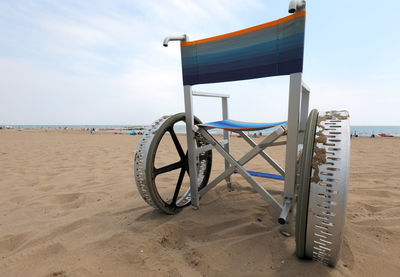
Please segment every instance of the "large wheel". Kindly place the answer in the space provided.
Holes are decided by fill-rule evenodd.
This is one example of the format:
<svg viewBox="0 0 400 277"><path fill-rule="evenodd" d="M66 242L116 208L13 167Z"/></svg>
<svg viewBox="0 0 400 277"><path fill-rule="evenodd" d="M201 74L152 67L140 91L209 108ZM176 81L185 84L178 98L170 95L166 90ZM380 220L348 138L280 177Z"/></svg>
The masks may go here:
<svg viewBox="0 0 400 277"><path fill-rule="evenodd" d="M347 202L350 161L350 141L349 116L347 111L332 111L318 114L318 110L312 110L307 121L301 165L296 216L296 253L298 257L314 259L330 265L335 266L339 258L344 232Z"/></svg>
<svg viewBox="0 0 400 277"><path fill-rule="evenodd" d="M190 174L188 163L188 156L174 130L175 125L185 124L185 113L181 113L170 116L165 116L154 122L144 134L138 146L135 157L135 177L138 190L145 201L153 207L158 209L167 214L176 214L191 203L190 185L184 183L185 174ZM200 154L196 163L197 173L197 182L199 190L206 186L208 182L211 170L212 158L212 150ZM157 153L158 152L165 157L175 154L178 160L159 166L156 161ZM195 137L197 148L206 144L204 138L196 132ZM167 138L171 141L169 145L159 144ZM196 116L193 123L200 124L201 122ZM181 138L182 142L187 138ZM169 149L160 149L164 147Z"/></svg>

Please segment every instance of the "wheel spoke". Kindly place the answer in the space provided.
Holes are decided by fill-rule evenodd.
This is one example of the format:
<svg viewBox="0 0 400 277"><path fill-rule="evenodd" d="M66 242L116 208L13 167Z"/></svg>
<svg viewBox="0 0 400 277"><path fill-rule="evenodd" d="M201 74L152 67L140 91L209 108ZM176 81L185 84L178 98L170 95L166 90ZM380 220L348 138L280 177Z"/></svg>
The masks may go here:
<svg viewBox="0 0 400 277"><path fill-rule="evenodd" d="M178 180L177 185L175 189L175 190L171 204L177 205L176 204L177 198L181 187L185 172L185 168L182 168L180 172L180 174Z"/></svg>
<svg viewBox="0 0 400 277"><path fill-rule="evenodd" d="M188 152L186 152L185 157L185 170L190 177L189 169L188 158Z"/></svg>
<svg viewBox="0 0 400 277"><path fill-rule="evenodd" d="M179 155L182 161L183 160L185 159L185 155L180 143L173 129L173 127L172 127L168 129L168 131L170 134L172 138Z"/></svg>
<svg viewBox="0 0 400 277"><path fill-rule="evenodd" d="M156 169L154 169L154 176L161 174L178 169L184 167L184 162L180 161L175 163Z"/></svg>

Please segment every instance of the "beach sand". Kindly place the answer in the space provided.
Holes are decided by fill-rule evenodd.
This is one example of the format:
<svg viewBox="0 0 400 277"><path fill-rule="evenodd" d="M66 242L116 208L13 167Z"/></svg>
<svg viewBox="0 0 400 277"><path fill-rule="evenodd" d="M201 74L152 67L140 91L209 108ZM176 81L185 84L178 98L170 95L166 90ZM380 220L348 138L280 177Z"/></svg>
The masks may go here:
<svg viewBox="0 0 400 277"><path fill-rule="evenodd" d="M0 130L0 276L399 276L400 262L400 138L358 138L352 140L351 167L347 221L341 257L335 269L317 262L298 260L295 255L295 239L283 237L279 232L276 212L238 175L233 176L233 191L229 191L223 183L212 190L201 200L201 208L196 211L189 208L174 216L163 215L146 204L137 191L133 173L134 152L141 137L100 133L91 135L87 132L68 130ZM261 183L280 201L283 184L278 181L260 179ZM231 142L234 156L244 154L249 148L241 139L234 137ZM272 172L259 157L248 165L246 169ZM214 151L213 176L222 171L225 163L218 153ZM269 152L280 164L284 162L284 147L273 147ZM174 159L164 148L160 159ZM171 175L165 181L173 180Z"/></svg>

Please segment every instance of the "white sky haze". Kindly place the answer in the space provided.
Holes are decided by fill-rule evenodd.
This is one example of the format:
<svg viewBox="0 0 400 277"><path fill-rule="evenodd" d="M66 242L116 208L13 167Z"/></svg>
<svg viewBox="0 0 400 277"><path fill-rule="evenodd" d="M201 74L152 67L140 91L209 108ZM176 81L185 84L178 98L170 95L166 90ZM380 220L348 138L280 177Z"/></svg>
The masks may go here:
<svg viewBox="0 0 400 277"><path fill-rule="evenodd" d="M165 36L186 33L193 40L217 35L263 23L286 16L289 1L275 0L216 0L194 1L190 0L128 1L119 0L111 1L3 1L0 5L0 124L149 124L160 116L184 111L179 44L172 41L167 49L161 45ZM307 12L304 79L311 89L310 107L322 110L345 109L350 111L352 125L400 125L400 50L400 25L396 9L398 5L397 1L309 1L307 3ZM230 115L231 119L265 122L287 120L288 76L254 80L195 86L197 90L230 94ZM204 121L215 121L221 118L220 100L195 98L195 113Z"/></svg>

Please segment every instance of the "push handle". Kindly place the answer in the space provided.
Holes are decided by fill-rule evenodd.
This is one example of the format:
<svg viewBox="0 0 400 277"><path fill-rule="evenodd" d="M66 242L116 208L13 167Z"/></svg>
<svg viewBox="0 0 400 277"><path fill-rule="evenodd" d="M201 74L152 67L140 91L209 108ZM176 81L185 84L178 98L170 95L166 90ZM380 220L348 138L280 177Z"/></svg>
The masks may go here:
<svg viewBox="0 0 400 277"><path fill-rule="evenodd" d="M304 0L290 0L288 11L290 13L294 13L299 12L304 10L306 6L306 1Z"/></svg>
<svg viewBox="0 0 400 277"><path fill-rule="evenodd" d="M173 36L168 36L164 39L163 44L164 47L168 47L169 40L170 41L186 41L188 40L188 36L185 34L181 35Z"/></svg>

